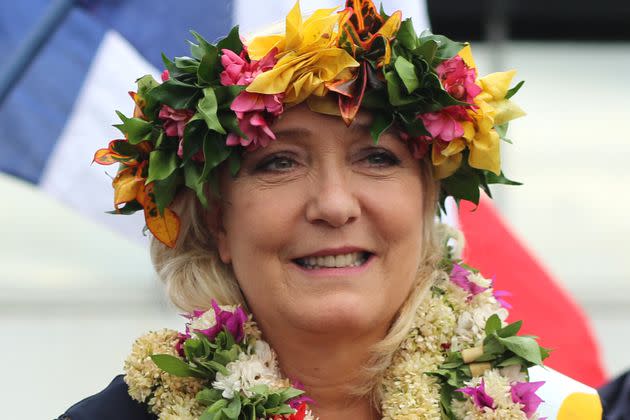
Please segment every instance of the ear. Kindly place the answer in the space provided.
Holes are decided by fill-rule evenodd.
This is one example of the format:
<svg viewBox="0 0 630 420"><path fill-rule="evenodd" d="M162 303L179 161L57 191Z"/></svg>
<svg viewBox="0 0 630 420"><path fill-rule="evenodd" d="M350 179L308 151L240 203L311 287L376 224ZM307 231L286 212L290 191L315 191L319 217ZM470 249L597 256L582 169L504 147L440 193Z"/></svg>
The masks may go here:
<svg viewBox="0 0 630 420"><path fill-rule="evenodd" d="M223 224L222 212L220 203L215 202L210 204L209 208L206 212L205 221L209 231L215 240L221 261L225 264L231 264L231 256L227 232L226 231Z"/></svg>

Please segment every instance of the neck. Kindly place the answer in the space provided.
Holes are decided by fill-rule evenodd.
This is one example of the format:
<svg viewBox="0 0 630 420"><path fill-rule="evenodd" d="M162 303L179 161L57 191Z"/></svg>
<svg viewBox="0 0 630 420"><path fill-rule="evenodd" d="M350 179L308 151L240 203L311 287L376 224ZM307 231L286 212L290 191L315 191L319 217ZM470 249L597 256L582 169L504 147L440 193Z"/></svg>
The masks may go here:
<svg viewBox="0 0 630 420"><path fill-rule="evenodd" d="M314 414L324 420L349 419L347 418L366 420L379 418L378 411L373 407L370 396L357 397L352 391L365 383L362 374L369 362L370 350L374 344L381 340L386 332L374 329L366 334L350 336L347 332L327 335L301 333L288 335L270 328L266 329L262 325L267 340L277 353L280 366L285 375L293 381L297 380L303 384L307 395L315 401L311 406Z"/></svg>

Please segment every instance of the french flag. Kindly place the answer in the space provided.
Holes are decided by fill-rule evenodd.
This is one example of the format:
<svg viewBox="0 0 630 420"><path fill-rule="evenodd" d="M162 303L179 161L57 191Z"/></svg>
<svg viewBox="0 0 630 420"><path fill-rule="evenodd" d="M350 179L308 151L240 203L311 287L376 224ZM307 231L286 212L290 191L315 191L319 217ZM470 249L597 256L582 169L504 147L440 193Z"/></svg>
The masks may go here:
<svg viewBox="0 0 630 420"><path fill-rule="evenodd" d="M128 114L133 106L127 92L135 89L135 78L152 73L157 80L162 69L161 52L170 57L187 54L187 46L183 40L190 39L189 29L195 29L209 41L224 36L236 22L244 35L276 23L280 23L293 5L294 0L242 0L224 1L190 0L178 2L131 0L77 0L0 107L0 171L28 181L87 216L100 221L135 241L144 241L141 231L144 221L141 215L114 217L103 212L112 208L111 181L101 167L90 166L94 151L120 135L111 125L117 122L113 110L118 109ZM557 351L549 360L550 366L589 385L598 386L605 380L597 347L587 324L585 316L502 220L490 202L484 199L474 212L468 205L451 215L451 222L463 229L467 238L466 257L471 265L480 268L484 275L496 278L496 288L511 291L512 319L525 319L525 330L539 334L543 345ZM10 4L0 16L0 52L4 58L13 56L25 35L41 21L55 3L48 0L21 0ZM419 0L383 0L383 7L388 11L402 9L407 17L412 17L418 31L429 27L426 4ZM301 8L306 13L317 8L341 6L342 1L319 0L301 0Z"/></svg>

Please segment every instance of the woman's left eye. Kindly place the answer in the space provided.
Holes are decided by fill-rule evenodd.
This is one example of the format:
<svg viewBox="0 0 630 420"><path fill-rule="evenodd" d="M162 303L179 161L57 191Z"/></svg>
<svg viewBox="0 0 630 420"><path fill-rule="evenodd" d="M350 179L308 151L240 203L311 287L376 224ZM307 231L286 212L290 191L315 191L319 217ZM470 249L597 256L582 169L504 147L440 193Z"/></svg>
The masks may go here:
<svg viewBox="0 0 630 420"><path fill-rule="evenodd" d="M398 166L401 162L399 158L389 151L382 149L378 149L369 152L362 160L371 166L378 167Z"/></svg>

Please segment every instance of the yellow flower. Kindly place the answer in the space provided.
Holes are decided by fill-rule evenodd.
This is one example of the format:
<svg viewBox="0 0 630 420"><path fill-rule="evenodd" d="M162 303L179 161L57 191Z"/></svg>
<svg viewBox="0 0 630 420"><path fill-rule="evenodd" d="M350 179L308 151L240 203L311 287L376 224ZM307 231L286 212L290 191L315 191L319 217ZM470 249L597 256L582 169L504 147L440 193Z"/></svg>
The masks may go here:
<svg viewBox="0 0 630 420"><path fill-rule="evenodd" d="M343 49L336 47L339 20L342 15L334 13L336 9L319 9L303 22L298 1L286 18L286 34L256 37L248 45L248 52L251 59L260 59L274 48L278 48L278 61L274 68L257 76L247 88L248 92L268 94L285 93L284 102L289 105L295 105L303 101L311 95L324 96L326 92L325 83L334 80L346 69L359 66L358 62Z"/></svg>

